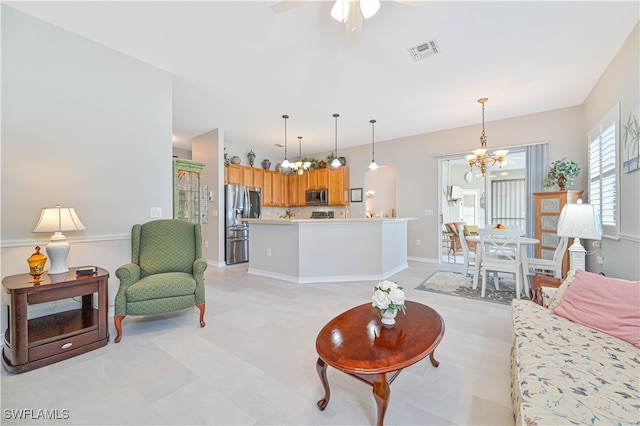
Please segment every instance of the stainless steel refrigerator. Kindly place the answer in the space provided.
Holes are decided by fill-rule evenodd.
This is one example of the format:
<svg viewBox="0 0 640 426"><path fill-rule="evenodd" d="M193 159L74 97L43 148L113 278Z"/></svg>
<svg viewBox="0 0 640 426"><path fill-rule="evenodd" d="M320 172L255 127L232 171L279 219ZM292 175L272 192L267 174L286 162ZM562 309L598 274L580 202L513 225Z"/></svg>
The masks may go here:
<svg viewBox="0 0 640 426"><path fill-rule="evenodd" d="M260 208L261 200L260 188L252 188L236 185L225 185L225 263L228 265L249 261L249 228L247 222L242 219L248 218L261 218L261 212Z"/></svg>

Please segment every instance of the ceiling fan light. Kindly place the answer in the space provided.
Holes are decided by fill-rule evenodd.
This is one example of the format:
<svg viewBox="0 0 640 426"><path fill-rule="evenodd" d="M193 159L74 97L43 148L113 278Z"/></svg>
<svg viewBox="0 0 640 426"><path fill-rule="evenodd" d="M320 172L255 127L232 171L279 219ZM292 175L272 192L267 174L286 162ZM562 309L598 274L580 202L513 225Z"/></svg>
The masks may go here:
<svg viewBox="0 0 640 426"><path fill-rule="evenodd" d="M363 17L367 19L371 17L376 14L380 7L380 3L379 0L360 0L360 5Z"/></svg>
<svg viewBox="0 0 640 426"><path fill-rule="evenodd" d="M349 14L350 4L350 0L337 0L333 6L330 13L333 18L342 23L346 22Z"/></svg>

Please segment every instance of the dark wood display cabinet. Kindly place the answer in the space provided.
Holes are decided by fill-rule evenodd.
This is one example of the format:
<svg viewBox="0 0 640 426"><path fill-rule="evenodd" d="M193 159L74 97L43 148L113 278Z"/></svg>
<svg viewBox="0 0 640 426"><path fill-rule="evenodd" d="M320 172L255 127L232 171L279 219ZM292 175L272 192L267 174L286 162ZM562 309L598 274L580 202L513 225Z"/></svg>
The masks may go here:
<svg viewBox="0 0 640 426"><path fill-rule="evenodd" d="M29 273L5 277L2 281L3 296L10 298L7 319L8 326L4 334L4 345L2 355L2 364L8 372L19 373L42 367L92 350L106 345L109 339L108 326L108 271L98 267L93 275L76 275L77 268L70 268L69 272L51 275L44 273L39 284L34 284ZM35 318L28 319L28 306L65 299L81 296L81 304L79 308ZM94 293L99 297L94 308Z"/></svg>

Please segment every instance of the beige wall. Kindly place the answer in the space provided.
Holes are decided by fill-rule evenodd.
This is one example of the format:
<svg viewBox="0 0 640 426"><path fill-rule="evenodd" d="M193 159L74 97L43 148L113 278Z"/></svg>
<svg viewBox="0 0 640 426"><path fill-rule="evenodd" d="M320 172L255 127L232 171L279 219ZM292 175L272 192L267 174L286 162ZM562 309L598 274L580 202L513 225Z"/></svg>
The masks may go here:
<svg viewBox="0 0 640 426"><path fill-rule="evenodd" d="M586 150L587 133L612 109L616 103L620 102L620 112L621 124L625 123L632 108L640 102L640 33L639 26L637 25L584 102L582 110L583 118L583 144ZM640 279L640 208L640 170L629 174L620 173L619 188L620 212L620 239L603 239L601 243L602 247L598 251L604 258L604 265L597 265L593 256L587 256L587 270L603 271L606 275L636 280ZM591 246L587 250L594 250Z"/></svg>

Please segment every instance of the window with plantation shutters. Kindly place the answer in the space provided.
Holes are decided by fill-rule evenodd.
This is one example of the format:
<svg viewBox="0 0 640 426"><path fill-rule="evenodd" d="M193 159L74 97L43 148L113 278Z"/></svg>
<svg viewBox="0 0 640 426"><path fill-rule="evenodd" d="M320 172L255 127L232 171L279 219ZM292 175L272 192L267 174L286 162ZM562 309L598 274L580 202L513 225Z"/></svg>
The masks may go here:
<svg viewBox="0 0 640 426"><path fill-rule="evenodd" d="M619 104L612 109L588 135L589 143L588 153L589 191L589 203L596 206L599 212L602 223L603 235L618 238L619 222L619 207L617 187L618 183L618 165L617 143L619 131Z"/></svg>

